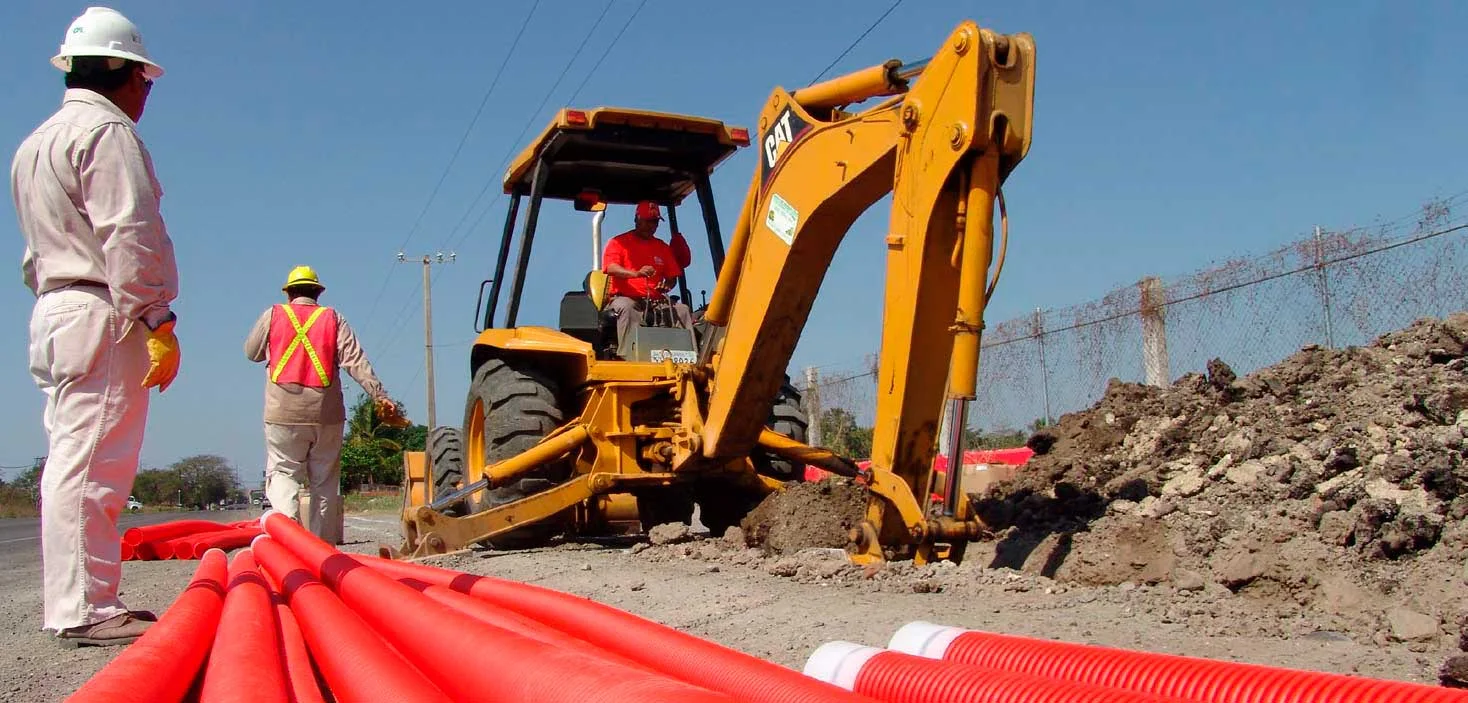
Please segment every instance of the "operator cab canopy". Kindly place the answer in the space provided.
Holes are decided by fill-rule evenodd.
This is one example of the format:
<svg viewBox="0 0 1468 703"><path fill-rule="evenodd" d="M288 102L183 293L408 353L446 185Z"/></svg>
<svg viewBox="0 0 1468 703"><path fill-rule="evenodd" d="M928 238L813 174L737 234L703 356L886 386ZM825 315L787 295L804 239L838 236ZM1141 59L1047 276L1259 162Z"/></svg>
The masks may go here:
<svg viewBox="0 0 1468 703"><path fill-rule="evenodd" d="M626 108L600 107L588 110L566 108L559 111L544 130L513 160L502 181L503 192L511 196L495 278L485 282L491 291L483 319L484 329L495 328L502 284L510 282L503 320L505 329L516 326L521 293L542 200L571 201L576 211L604 211L608 205L633 205L649 199L662 207L671 227L688 237L689 230L679 226L678 207L690 194L695 195L705 227L711 278L723 264L724 248L709 178L714 169L740 148L750 145L749 130L709 118ZM593 272L599 272L602 253L599 228L592 227ZM512 256L517 219L523 219L517 256ZM514 271L504 271L506 261L516 261ZM522 214L519 201L528 197L527 206ZM590 286L589 273L581 286Z"/></svg>
<svg viewBox="0 0 1468 703"><path fill-rule="evenodd" d="M595 200L605 204L634 204L641 200L652 200L664 206L677 205L696 190L699 176L707 177L715 167L749 142L748 129L728 126L715 119L631 109L601 107L587 111L566 108L560 111L543 132L516 157L503 180L504 193L531 194L537 161L546 172L541 194L545 198L577 201L577 210L586 211Z"/></svg>

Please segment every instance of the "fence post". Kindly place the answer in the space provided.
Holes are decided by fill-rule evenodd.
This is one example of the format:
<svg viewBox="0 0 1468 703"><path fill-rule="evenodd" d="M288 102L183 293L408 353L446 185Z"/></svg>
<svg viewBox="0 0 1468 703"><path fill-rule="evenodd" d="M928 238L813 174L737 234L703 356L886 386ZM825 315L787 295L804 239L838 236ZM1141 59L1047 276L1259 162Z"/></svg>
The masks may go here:
<svg viewBox="0 0 1468 703"><path fill-rule="evenodd" d="M1043 310L1036 308L1033 319L1032 332L1038 344L1039 357L1044 404L1045 420L1048 425L1052 422L1049 388L1048 383L1048 368L1045 357L1044 328Z"/></svg>
<svg viewBox="0 0 1468 703"><path fill-rule="evenodd" d="M1327 349L1334 349L1333 330L1331 304L1327 275L1325 266L1324 247L1321 227L1317 225L1314 230L1316 269L1322 298Z"/></svg>
<svg viewBox="0 0 1468 703"><path fill-rule="evenodd" d="M1168 385L1170 374L1164 314L1165 299L1160 279L1154 276L1149 276L1140 281L1140 311L1142 326L1144 373L1146 386L1164 387Z"/></svg>
<svg viewBox="0 0 1468 703"><path fill-rule="evenodd" d="M817 367L807 367L805 371L806 381L806 389L803 397L807 419L807 442L810 446L817 447L824 446L821 428L821 408L819 378Z"/></svg>

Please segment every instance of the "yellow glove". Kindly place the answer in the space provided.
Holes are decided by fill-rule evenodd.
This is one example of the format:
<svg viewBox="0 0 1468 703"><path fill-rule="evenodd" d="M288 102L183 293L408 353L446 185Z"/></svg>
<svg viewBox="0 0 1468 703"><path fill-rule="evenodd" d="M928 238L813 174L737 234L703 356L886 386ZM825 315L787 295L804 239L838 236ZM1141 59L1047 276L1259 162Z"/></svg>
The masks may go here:
<svg viewBox="0 0 1468 703"><path fill-rule="evenodd" d="M180 350L178 341L174 333L175 321L169 320L150 332L147 347L150 364L149 370L143 381L144 388L158 387L160 392L164 392L176 377L180 364Z"/></svg>
<svg viewBox="0 0 1468 703"><path fill-rule="evenodd" d="M375 405L379 420L385 425L398 428L407 427L412 423L402 415L400 406L389 398L384 397L376 400Z"/></svg>

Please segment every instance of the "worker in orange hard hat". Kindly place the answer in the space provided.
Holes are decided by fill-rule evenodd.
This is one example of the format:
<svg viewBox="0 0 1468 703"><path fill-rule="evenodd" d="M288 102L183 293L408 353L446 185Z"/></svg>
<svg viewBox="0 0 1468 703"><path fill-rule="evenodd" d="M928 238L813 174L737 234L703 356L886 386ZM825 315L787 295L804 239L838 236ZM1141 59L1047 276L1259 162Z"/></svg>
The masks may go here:
<svg viewBox="0 0 1468 703"><path fill-rule="evenodd" d="M161 190L149 152L136 130L148 97L164 70L149 56L137 26L121 13L106 7L91 7L71 21L50 64L64 73L65 91L57 111L23 139L11 162L11 187L25 251L20 266L24 284L36 296L29 325L29 369L47 401L42 423L49 444L40 487L43 629L54 631L64 646L126 644L137 640L156 619L151 613L127 609L120 597L121 543L117 521L136 477L149 407L149 388L167 391L181 368L172 304L180 291L173 246L160 209Z"/></svg>
<svg viewBox="0 0 1468 703"><path fill-rule="evenodd" d="M689 249L681 233L673 232L670 243L657 239L656 232L663 218L657 203L645 200L636 204L634 228L611 239L603 252L602 269L610 278L609 292L611 297L606 306L616 315L619 347L644 310L647 302L663 300L691 262ZM691 312L682 301L671 305L679 325L688 329L693 327Z"/></svg>
<svg viewBox="0 0 1468 703"><path fill-rule="evenodd" d="M299 521L298 494L304 487L308 491L311 532L331 544L342 543L337 502L340 495L340 460L346 415L339 370L343 367L374 400L379 419L388 425L403 426L409 424L376 376L351 327L339 312L318 302L325 289L313 268L299 265L290 271L282 288L287 302L273 305L259 317L244 343L245 356L255 362L267 361L264 414L267 463L265 489L271 508Z"/></svg>

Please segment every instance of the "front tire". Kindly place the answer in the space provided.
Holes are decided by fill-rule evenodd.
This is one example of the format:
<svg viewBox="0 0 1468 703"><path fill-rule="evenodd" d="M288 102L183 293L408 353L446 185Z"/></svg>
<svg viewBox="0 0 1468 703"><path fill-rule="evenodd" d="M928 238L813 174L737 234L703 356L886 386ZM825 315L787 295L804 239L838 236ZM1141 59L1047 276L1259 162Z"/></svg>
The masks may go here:
<svg viewBox="0 0 1468 703"><path fill-rule="evenodd" d="M440 426L431 430L426 440L426 451L431 460L428 479L432 486L431 503L462 488L464 475L464 450L462 433L458 427ZM460 500L441 511L450 516L461 516L468 510L465 501Z"/></svg>

